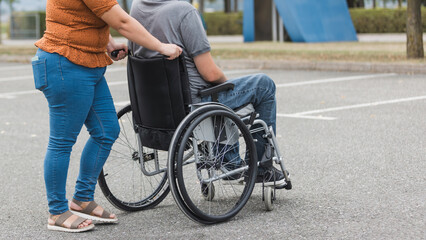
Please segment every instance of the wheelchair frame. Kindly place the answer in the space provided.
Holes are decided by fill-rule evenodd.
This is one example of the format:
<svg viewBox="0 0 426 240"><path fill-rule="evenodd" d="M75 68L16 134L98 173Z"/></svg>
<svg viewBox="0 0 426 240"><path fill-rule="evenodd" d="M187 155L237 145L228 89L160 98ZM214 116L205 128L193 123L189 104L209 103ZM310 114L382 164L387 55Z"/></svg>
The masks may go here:
<svg viewBox="0 0 426 240"><path fill-rule="evenodd" d="M131 105L126 106L117 113L122 129L120 135L124 135L125 141L114 144L111 156L117 154L118 158L110 157L99 177L99 185L106 198L116 207L126 211L136 211L152 208L159 204L171 191L175 201L184 214L196 222L206 224L212 224L228 220L235 216L245 205L252 193L256 181L257 168L262 162L257 161L257 155L252 134L263 131L263 136L273 148L274 155L269 161L279 164L285 178L285 184L279 186L267 187L263 185L263 199L267 210L272 210L272 204L275 199L275 189L291 189L292 185L276 140L272 127L270 127L253 112L246 116L242 116L222 104L215 102L190 105L191 111L184 117L175 130L166 154L154 148L146 147L136 124ZM212 99L217 99L217 93L230 86L218 86L206 90L200 94L212 95ZM114 179L117 175L114 171L128 171L119 178L130 178L131 184L123 184L121 179ZM135 192L140 190L137 197L130 195L126 191ZM232 154L232 160L227 159L226 154ZM167 153L167 167L163 164ZM124 147L125 153L121 152L123 145L130 145ZM133 175L141 180L134 181ZM126 136L133 133L136 137ZM195 166L195 175L191 166ZM255 129L251 126L260 126ZM129 169L123 170L126 165Z"/></svg>

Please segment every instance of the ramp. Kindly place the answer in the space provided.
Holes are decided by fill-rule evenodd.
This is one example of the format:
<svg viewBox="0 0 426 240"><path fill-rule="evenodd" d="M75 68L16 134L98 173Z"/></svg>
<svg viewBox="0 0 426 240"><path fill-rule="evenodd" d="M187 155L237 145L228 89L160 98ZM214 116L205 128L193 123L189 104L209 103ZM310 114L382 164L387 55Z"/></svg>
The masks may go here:
<svg viewBox="0 0 426 240"><path fill-rule="evenodd" d="M348 41L357 41L357 35L351 19L346 0L272 0L275 5L279 15L283 20L284 25L287 32L293 42L325 42ZM255 19L255 16L258 16L257 12L262 10L258 7L262 0L244 0L244 7L243 30L245 41L248 42L258 40L263 40L256 37L259 28L255 29L260 23L263 28L268 28L272 27L270 17ZM270 10L271 15L272 17L272 10Z"/></svg>
<svg viewBox="0 0 426 240"><path fill-rule="evenodd" d="M347 0L274 0L278 11L283 20L284 25L292 41L297 42L319 42L342 41L357 41L356 32L351 19L346 1Z"/></svg>

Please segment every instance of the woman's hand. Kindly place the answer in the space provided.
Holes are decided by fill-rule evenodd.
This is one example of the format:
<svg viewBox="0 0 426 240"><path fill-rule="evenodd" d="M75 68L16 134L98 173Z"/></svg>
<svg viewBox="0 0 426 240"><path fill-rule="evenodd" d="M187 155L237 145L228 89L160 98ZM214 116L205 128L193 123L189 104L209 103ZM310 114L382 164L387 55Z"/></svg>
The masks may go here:
<svg viewBox="0 0 426 240"><path fill-rule="evenodd" d="M126 44L120 43L116 43L110 35L110 40L107 46L107 52L109 56L112 60L117 61L124 59L127 55L128 51L128 48ZM116 50L120 50L117 56L115 57L110 54L114 51Z"/></svg>
<svg viewBox="0 0 426 240"><path fill-rule="evenodd" d="M126 44L120 44L122 43L114 45L110 48L107 48L107 51L109 56L112 60L117 61L124 59L127 55L128 51L128 48ZM110 54L114 51L116 50L120 50L117 56L115 57Z"/></svg>
<svg viewBox="0 0 426 240"><path fill-rule="evenodd" d="M164 55L169 57L166 59L172 60L178 57L182 53L182 49L178 46L174 44L165 44L163 43L161 47L160 54Z"/></svg>

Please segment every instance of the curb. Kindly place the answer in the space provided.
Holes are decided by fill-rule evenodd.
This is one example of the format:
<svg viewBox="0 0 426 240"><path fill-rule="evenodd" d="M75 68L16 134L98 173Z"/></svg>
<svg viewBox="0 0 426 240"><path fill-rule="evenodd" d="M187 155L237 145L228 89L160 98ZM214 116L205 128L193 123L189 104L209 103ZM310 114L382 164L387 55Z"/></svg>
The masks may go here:
<svg viewBox="0 0 426 240"><path fill-rule="evenodd" d="M237 59L231 60L215 59L215 63L222 69L248 69L271 70L299 70L322 71L341 71L362 72L385 73L412 74L426 74L426 64L422 63L414 64L416 63L379 63L347 62L331 62L309 61L297 61L275 60L255 60ZM33 56L15 56L1 56L0 62L9 62L30 63ZM114 63L121 65L126 65L126 60Z"/></svg>
<svg viewBox="0 0 426 240"><path fill-rule="evenodd" d="M306 70L329 71L341 71L364 72L387 73L412 74L426 74L426 64L395 63L370 63L348 62L322 62L300 61L295 62L291 61L279 60L275 61L269 60L248 60L240 59L238 60L215 60L218 66L224 69L250 69L273 70Z"/></svg>

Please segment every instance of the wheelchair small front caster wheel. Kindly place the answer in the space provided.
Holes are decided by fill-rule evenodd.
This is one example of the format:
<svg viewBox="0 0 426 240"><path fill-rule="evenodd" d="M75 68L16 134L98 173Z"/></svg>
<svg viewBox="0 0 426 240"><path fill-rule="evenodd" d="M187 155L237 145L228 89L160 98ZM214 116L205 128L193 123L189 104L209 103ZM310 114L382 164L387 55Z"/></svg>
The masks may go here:
<svg viewBox="0 0 426 240"><path fill-rule="evenodd" d="M272 211L273 209L274 191L272 188L273 187L266 187L264 190L264 199L265 207L267 211Z"/></svg>
<svg viewBox="0 0 426 240"><path fill-rule="evenodd" d="M202 184L201 187L201 191L203 196L205 200L210 201L212 201L214 199L215 193L215 189L214 184L210 183L211 184Z"/></svg>

